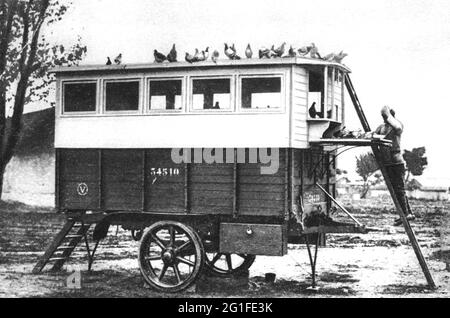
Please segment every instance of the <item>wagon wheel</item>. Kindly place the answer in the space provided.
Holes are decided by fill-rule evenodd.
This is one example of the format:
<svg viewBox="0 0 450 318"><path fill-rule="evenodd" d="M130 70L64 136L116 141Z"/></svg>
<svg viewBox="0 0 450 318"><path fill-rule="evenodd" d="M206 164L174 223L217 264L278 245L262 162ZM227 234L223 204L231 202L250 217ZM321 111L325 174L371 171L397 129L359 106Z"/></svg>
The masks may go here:
<svg viewBox="0 0 450 318"><path fill-rule="evenodd" d="M206 266L210 273L215 275L224 277L242 273L246 271L251 267L255 260L255 255L243 254L212 253L206 253Z"/></svg>
<svg viewBox="0 0 450 318"><path fill-rule="evenodd" d="M153 288L159 291L172 293L179 292L189 287L196 279L200 273L204 262L204 248L200 239L190 227L177 222L167 221L163 221L151 225L146 231L141 241L139 255L139 260L140 270L146 282Z"/></svg>

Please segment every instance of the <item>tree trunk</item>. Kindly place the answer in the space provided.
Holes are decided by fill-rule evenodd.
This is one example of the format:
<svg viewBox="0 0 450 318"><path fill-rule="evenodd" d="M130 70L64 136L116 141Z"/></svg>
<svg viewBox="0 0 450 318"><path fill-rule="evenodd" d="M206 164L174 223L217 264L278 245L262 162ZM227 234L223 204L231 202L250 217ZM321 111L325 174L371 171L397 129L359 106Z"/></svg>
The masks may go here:
<svg viewBox="0 0 450 318"><path fill-rule="evenodd" d="M370 187L366 182L363 186L361 193L361 199L365 199L368 193Z"/></svg>
<svg viewBox="0 0 450 318"><path fill-rule="evenodd" d="M1 202L3 197L3 193L4 177L5 167L0 167L0 200Z"/></svg>

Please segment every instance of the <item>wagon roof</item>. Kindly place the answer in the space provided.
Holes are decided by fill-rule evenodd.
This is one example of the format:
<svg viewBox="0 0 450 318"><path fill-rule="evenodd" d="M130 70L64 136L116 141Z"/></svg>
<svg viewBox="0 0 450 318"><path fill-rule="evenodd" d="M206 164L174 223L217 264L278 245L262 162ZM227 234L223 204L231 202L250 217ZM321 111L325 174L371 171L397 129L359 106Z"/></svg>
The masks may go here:
<svg viewBox="0 0 450 318"><path fill-rule="evenodd" d="M303 66L307 65L328 66L336 67L345 72L351 73L351 71L348 67L342 64L317 59L297 57L287 58L265 59L219 60L215 63L211 61L199 62L191 64L186 62L164 63L151 63L111 65L87 65L67 67L57 67L52 70L53 73L89 72L109 72L129 70L132 71L170 70L185 69L196 69L194 70L220 67L224 68L246 66L260 67L267 66L283 66L296 65Z"/></svg>

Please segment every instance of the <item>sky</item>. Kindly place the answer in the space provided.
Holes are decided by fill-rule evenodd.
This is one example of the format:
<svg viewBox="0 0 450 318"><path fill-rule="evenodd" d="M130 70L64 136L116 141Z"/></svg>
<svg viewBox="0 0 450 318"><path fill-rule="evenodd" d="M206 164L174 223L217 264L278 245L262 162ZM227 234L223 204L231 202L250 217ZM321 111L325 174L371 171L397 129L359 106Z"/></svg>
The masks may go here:
<svg viewBox="0 0 450 318"><path fill-rule="evenodd" d="M153 50L169 51L172 44L176 43L179 52L192 51L196 48L210 47L221 50L224 42L234 43L242 54L248 42L256 49L262 46L278 45L285 41L297 47L314 42L323 55L343 50L350 55L343 61L352 71L352 80L367 117L374 130L381 122L380 109L387 104L396 110L398 119L405 125L402 147L406 149L426 146L429 165L422 179L429 183L450 185L450 173L447 154L450 118L450 0L381 0L371 1L349 0L293 1L239 0L217 1L213 0L165 1L143 0L73 0L73 4L62 21L57 25L44 31L51 41L71 45L79 35L89 51L83 64L104 64L107 56L115 57L119 52L123 54L124 63L144 63L153 61ZM361 150L349 152L339 160L341 167L352 173L355 168L355 157ZM348 129L361 128L347 96L346 120Z"/></svg>

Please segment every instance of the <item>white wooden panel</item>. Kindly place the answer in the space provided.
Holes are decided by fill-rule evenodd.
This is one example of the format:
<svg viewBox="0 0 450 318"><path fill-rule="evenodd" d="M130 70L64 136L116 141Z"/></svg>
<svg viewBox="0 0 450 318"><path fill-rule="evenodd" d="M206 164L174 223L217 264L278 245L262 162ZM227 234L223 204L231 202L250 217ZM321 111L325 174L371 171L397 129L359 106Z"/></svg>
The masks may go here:
<svg viewBox="0 0 450 318"><path fill-rule="evenodd" d="M244 114L230 115L225 114L205 115L175 116L132 116L114 117L60 118L56 123L55 148L171 148L222 147L226 148L237 147L289 147L289 116L286 112L281 114Z"/></svg>
<svg viewBox="0 0 450 318"><path fill-rule="evenodd" d="M308 106L308 96L309 84L308 75L307 71L303 68L299 67L293 67L293 90L292 92L293 96L292 100L293 100L292 127L293 131L292 138L292 143L293 147L300 148L304 148L308 147L307 134L308 134L307 121L306 123L307 118Z"/></svg>

